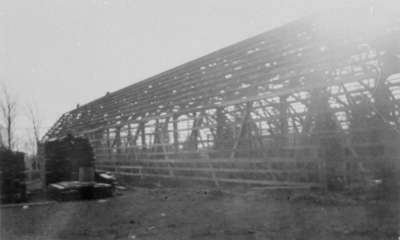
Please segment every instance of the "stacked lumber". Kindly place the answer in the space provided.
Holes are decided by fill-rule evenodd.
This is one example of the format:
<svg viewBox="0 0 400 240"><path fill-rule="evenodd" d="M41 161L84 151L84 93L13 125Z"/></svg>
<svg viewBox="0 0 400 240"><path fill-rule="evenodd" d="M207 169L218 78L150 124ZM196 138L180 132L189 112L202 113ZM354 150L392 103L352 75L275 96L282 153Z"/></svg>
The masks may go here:
<svg viewBox="0 0 400 240"><path fill-rule="evenodd" d="M2 203L19 202L25 200L26 196L25 174L24 173L25 167L24 158L24 154L21 152L14 152L10 150L4 148L0 148L0 179L1 201Z"/></svg>
<svg viewBox="0 0 400 240"><path fill-rule="evenodd" d="M70 181L79 179L79 168L88 168L93 167L94 160L94 156L92 148L89 143L87 139L68 135L67 137L52 141L45 142L45 153L44 153L46 161L46 176L47 184L63 181Z"/></svg>

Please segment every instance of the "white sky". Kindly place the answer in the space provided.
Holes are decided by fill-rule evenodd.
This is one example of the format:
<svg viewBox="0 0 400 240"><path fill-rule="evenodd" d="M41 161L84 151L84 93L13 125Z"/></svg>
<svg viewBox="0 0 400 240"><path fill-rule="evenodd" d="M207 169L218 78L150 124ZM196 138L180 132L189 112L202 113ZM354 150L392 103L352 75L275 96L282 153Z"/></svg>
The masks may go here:
<svg viewBox="0 0 400 240"><path fill-rule="evenodd" d="M44 131L54 123L61 114L74 108L78 103L82 104L102 96L108 91L113 91L199 57L213 51L317 11L333 8L368 5L371 0L197 0L76 0L1 0L0 5L0 83L6 84L17 96L21 105L34 100L42 113ZM400 0L375 0L378 4L392 10L400 9ZM20 130L30 126L25 119L20 116L18 126Z"/></svg>

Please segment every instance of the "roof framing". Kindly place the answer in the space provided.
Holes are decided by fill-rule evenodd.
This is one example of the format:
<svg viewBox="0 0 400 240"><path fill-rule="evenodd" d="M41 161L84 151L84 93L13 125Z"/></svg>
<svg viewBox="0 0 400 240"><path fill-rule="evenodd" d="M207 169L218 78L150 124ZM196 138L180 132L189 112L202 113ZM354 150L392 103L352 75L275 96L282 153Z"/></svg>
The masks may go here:
<svg viewBox="0 0 400 240"><path fill-rule="evenodd" d="M64 114L46 134L45 139L65 136L69 133L89 132L113 126L120 126L133 122L140 122L193 111L237 104L262 99L267 99L296 92L305 91L366 78L365 71L360 71L364 75L357 75L357 72L339 73L335 72L347 65L366 63L377 56L369 57L371 47L385 52L385 46L390 45L392 50L400 54L400 17L375 14L373 17L367 13L354 14L351 10L336 16L321 14L304 18L222 49L107 95Z"/></svg>

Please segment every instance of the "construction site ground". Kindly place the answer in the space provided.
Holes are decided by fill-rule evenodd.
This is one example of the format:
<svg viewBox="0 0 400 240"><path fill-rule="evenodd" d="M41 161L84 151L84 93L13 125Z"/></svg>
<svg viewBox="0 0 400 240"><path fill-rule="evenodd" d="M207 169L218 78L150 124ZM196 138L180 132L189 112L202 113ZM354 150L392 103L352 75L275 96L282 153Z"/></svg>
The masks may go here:
<svg viewBox="0 0 400 240"><path fill-rule="evenodd" d="M112 198L99 200L64 202L53 202L35 205L20 205L1 208L1 240L29 240L37 239L44 240L123 239L152 240L159 239L166 240L189 239L304 239L310 240L333 239L361 240L370 239L399 239L400 221L400 204L396 198L382 199L375 193L361 193L349 195L338 193L302 190L272 190L263 188L239 187L220 190L199 186L195 188L131 188Z"/></svg>

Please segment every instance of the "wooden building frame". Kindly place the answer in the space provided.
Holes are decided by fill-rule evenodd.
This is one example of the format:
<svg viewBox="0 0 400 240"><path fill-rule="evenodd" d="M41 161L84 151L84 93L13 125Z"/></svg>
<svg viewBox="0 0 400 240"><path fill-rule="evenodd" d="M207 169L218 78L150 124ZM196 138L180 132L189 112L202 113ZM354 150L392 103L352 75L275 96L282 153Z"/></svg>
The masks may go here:
<svg viewBox="0 0 400 240"><path fill-rule="evenodd" d="M343 11L332 14L319 14L304 18L222 49L112 93L64 114L45 136L44 141L62 137L68 134L88 136L95 150L97 168L113 171L118 174L136 177L174 178L213 181L217 184L225 182L282 186L326 185L330 181L340 181L347 183L360 180L365 172L372 172L382 161L397 162L400 125L400 17L385 14Z"/></svg>

